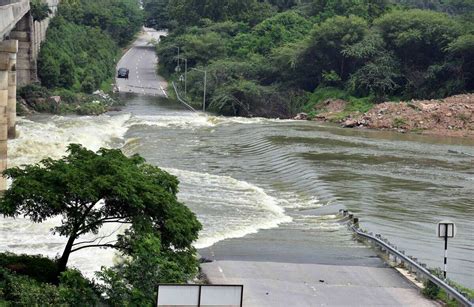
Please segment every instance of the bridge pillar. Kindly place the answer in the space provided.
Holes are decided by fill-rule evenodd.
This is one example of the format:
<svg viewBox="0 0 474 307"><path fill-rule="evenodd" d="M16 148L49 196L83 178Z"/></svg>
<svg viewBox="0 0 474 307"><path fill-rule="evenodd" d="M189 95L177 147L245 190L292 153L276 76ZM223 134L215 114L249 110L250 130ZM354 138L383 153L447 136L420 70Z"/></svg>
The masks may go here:
<svg viewBox="0 0 474 307"><path fill-rule="evenodd" d="M13 137L15 136L16 104L16 55L18 48L18 41L14 40L0 41L0 172L3 172L7 167L7 142L9 135ZM0 174L0 190L6 190L6 180Z"/></svg>
<svg viewBox="0 0 474 307"><path fill-rule="evenodd" d="M6 117L7 121L7 132L8 138L16 138L16 88L17 83L16 60L18 49L18 40L7 40L0 43L0 61L4 61L0 65L0 71L6 72L7 82L6 86L7 94L6 106L4 101L0 101L0 117ZM1 85L0 90L5 89L5 84ZM6 109L3 109L4 105Z"/></svg>

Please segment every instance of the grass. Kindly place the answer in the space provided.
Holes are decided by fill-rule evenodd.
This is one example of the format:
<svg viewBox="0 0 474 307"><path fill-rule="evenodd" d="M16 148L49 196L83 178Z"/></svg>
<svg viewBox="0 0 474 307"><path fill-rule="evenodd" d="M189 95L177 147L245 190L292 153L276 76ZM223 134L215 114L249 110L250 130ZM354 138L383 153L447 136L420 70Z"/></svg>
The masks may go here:
<svg viewBox="0 0 474 307"><path fill-rule="evenodd" d="M393 119L393 126L397 128L402 128L407 124L405 119L398 117Z"/></svg>
<svg viewBox="0 0 474 307"><path fill-rule="evenodd" d="M422 294L426 296L427 298L435 300L439 300L445 303L449 307L455 307L460 305L454 300L449 298L446 292L442 289L437 286L431 281L427 281L425 284L425 288L423 289ZM474 299L474 289L467 288L448 279L446 282L451 286L456 289L471 301ZM441 270L439 269L430 270L432 274L442 278Z"/></svg>
<svg viewBox="0 0 474 307"><path fill-rule="evenodd" d="M319 87L312 93L309 96L308 102L303 106L303 111L309 113L314 113L318 109L318 105L325 101L329 99L340 99L348 102L348 103L344 111L339 114L341 115L336 115L337 118L342 119L346 117L351 113L359 112L360 113L365 113L369 111L374 105L373 101L373 97L355 97L351 95L347 92L343 90L337 88L331 87Z"/></svg>

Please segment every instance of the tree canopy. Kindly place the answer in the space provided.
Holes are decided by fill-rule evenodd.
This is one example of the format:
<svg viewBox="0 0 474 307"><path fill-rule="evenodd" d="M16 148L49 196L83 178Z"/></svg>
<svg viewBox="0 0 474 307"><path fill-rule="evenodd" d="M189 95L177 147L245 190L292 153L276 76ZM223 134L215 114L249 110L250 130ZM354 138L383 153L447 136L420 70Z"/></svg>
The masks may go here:
<svg viewBox="0 0 474 307"><path fill-rule="evenodd" d="M74 144L68 146L68 155L59 160L45 159L38 164L12 168L5 171L4 175L13 180L11 187L6 191L0 203L0 212L7 216L14 217L22 215L38 223L57 216L61 217L61 224L53 228L53 232L69 238L58 263L60 273L65 270L70 254L82 249L98 247L113 248L125 254L133 255L135 240L142 238L159 242L158 249L169 258L171 254L179 258L183 254L188 258L194 254L193 241L197 239L198 233L201 227L194 214L183 204L177 200L178 184L177 178L154 166L145 163L144 159L136 155L128 159L120 150L110 149L101 149L96 153ZM97 234L102 226L109 223L129 225L128 230L116 239L98 237L94 240L81 239L88 233ZM191 271L193 265L181 269Z"/></svg>
<svg viewBox="0 0 474 307"><path fill-rule="evenodd" d="M156 49L160 60L160 70L165 76L178 79L174 71L177 64L176 45L181 47L181 57L187 59L188 68L206 69L208 73L208 102L211 110L227 115L290 117L299 104L318 91L324 91L330 87L346 92L345 96L358 98L374 103L389 99L396 100L418 98L424 99L439 98L472 91L474 87L472 40L474 25L471 18L474 8L471 1L464 0L428 1L406 0L349 1L305 0L273 0L269 1L245 0L234 6L234 1L216 1L168 0L169 21L171 26L170 35L162 40ZM201 102L203 84L201 74L190 70L187 87L188 100ZM254 11L257 6L262 6L257 15ZM366 110L365 102L359 111Z"/></svg>

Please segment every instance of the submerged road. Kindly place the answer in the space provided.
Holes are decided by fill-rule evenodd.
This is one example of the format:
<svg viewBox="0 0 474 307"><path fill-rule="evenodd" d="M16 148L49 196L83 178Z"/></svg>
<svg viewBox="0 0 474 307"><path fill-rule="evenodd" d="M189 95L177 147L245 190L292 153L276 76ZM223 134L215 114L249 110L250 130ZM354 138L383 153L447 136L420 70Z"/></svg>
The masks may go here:
<svg viewBox="0 0 474 307"><path fill-rule="evenodd" d="M125 68L129 69L129 79L116 78L116 82L119 92L126 93L128 92L154 96L162 96L167 97L167 83L165 79L156 74L156 69L157 59L155 51L154 43L160 40L160 35L166 35L166 33L162 31L157 31L153 29L144 28L137 40L133 44L118 63L117 68Z"/></svg>
<svg viewBox="0 0 474 307"><path fill-rule="evenodd" d="M199 250L200 254L214 262L202 264L202 269L211 283L244 284L244 306L437 306L437 304L424 298L416 287L406 280L395 270L386 266L370 249L353 241L349 232L343 234L343 238L336 237L332 241L328 236L340 236L340 232L317 231L309 229L297 229L290 223L274 229L266 230L240 238L221 241L206 249ZM146 28L139 38L121 60L118 66L130 69L129 79L117 79L119 92L126 93L130 92L151 96L166 96L167 82L156 74L156 56L150 39L157 39L160 33ZM185 159L185 154L180 151L181 159Z"/></svg>

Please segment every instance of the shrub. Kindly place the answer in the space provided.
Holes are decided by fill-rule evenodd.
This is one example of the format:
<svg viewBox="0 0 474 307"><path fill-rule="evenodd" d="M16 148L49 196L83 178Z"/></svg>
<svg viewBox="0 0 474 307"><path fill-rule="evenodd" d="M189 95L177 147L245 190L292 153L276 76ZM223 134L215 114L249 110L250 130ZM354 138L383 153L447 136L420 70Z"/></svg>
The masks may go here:
<svg viewBox="0 0 474 307"><path fill-rule="evenodd" d="M51 92L48 89L37 84L31 84L22 87L18 89L18 96L26 100L30 99L39 98L48 98L51 96Z"/></svg>
<svg viewBox="0 0 474 307"><path fill-rule="evenodd" d="M429 280L425 283L425 287L422 291L423 295L430 299L436 299L438 296L440 292L440 288L435 284Z"/></svg>
<svg viewBox="0 0 474 307"><path fill-rule="evenodd" d="M57 271L58 273L56 262L50 259L44 257L40 255L18 255L11 253L7 252L5 253L0 253L0 268L4 268L21 275L26 275L39 282L51 283L57 281Z"/></svg>

